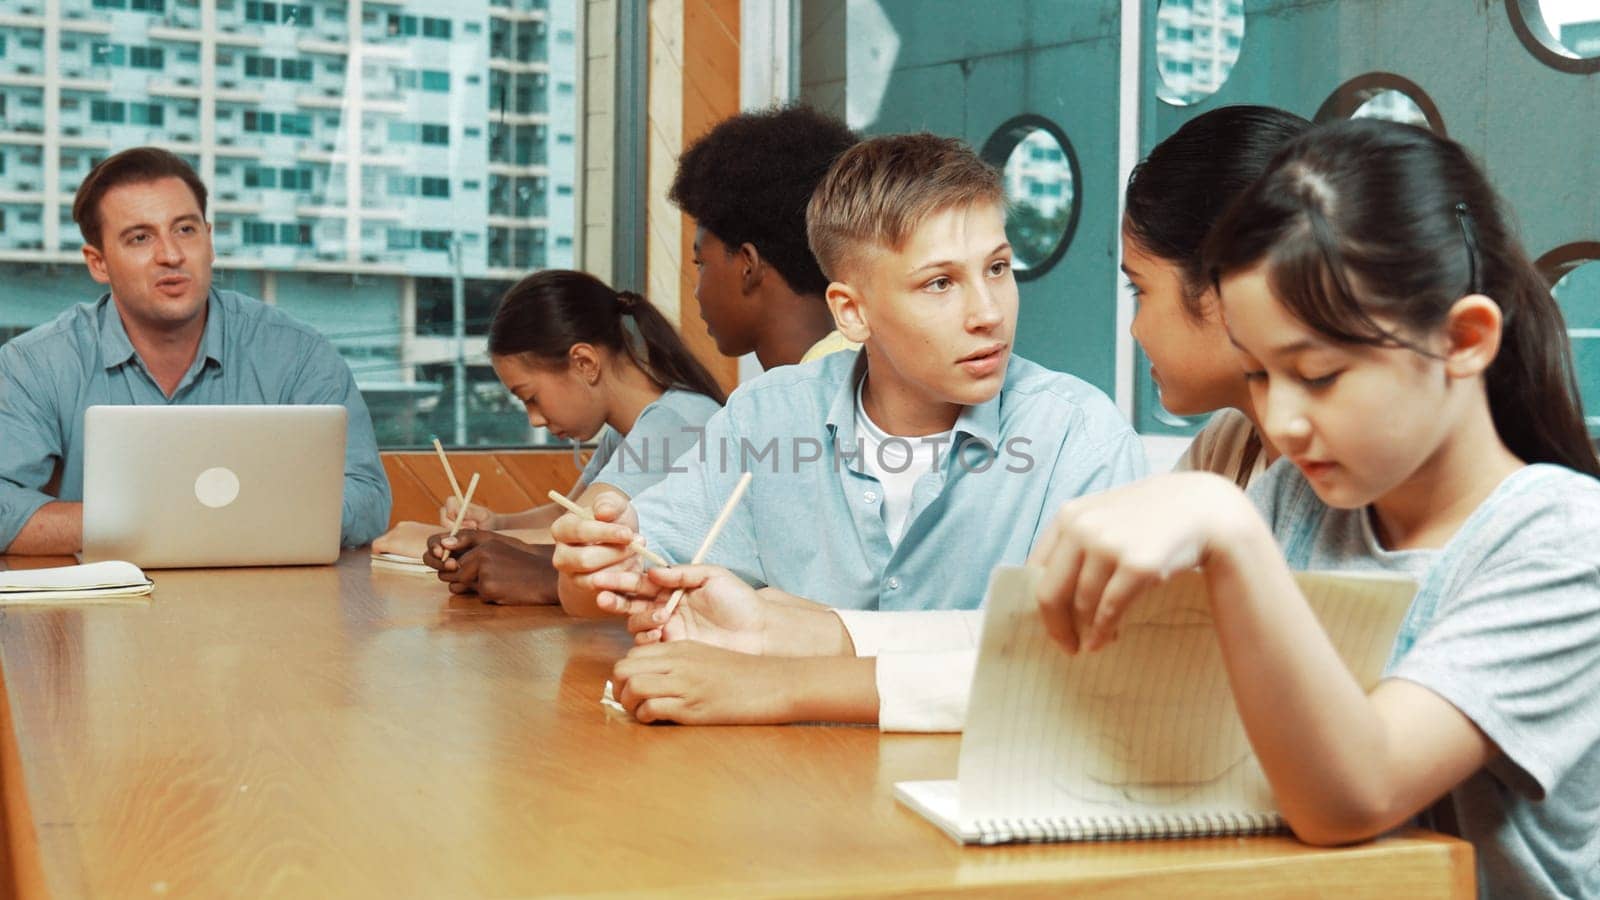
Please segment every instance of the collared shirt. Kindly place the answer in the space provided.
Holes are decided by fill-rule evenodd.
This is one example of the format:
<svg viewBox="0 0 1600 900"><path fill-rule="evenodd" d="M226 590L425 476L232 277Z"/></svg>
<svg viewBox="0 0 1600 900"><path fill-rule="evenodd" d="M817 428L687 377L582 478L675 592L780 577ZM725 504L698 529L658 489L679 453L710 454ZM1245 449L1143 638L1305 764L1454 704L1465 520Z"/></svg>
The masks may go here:
<svg viewBox="0 0 1600 900"><path fill-rule="evenodd" d="M133 347L109 293L93 303L76 304L55 318L0 347L0 548L7 548L34 513L51 500L82 500L84 412L89 405L341 404L349 411L341 533L345 546L364 544L386 529L391 503L388 482L380 461L369 414L348 367L325 337L274 308L236 292L211 290L208 299L207 318L196 358L168 399ZM58 475L54 497L44 491Z"/></svg>
<svg viewBox="0 0 1600 900"><path fill-rule="evenodd" d="M772 586L836 608L898 610L978 608L994 566L1022 563L1035 540L1063 501L1141 477L1146 469L1141 443L1107 397L1083 381L1013 356L1002 389L990 401L963 409L952 431L958 451L943 447L940 467L918 479L903 539L891 546L881 509L881 485L862 470L853 391L864 370L865 354L839 352L812 363L775 368L734 391L726 408L710 418L700 447L678 459L675 472L634 499L643 535L661 553L676 561L690 560L745 469L755 474L751 485L705 560L728 568L752 584Z"/></svg>

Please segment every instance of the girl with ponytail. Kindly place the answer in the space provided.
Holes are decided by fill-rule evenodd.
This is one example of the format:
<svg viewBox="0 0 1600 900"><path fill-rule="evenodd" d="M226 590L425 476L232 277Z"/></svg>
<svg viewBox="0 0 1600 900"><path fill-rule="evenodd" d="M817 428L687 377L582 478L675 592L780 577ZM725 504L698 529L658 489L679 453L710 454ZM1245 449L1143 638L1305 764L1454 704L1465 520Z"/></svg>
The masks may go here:
<svg viewBox="0 0 1600 900"><path fill-rule="evenodd" d="M1070 653L1092 651L1114 638L1121 616L1149 584L1198 566L1211 588L1212 619L1240 716L1289 826L1308 843L1336 844L1372 838L1426 811L1474 844L1481 895L1600 897L1600 830L1594 827L1595 798L1600 795L1600 543L1600 465L1585 433L1562 319L1549 290L1525 255L1485 177L1460 146L1423 129L1365 119L1321 126L1290 142L1213 228L1202 252L1261 430L1285 457L1243 491L1209 472L1166 475L1064 505L1031 558L1045 569L1038 595L1045 626ZM1290 575L1292 569L1398 570L1419 583L1381 683L1366 694L1345 669Z"/></svg>
<svg viewBox="0 0 1600 900"><path fill-rule="evenodd" d="M646 298L629 291L616 291L591 275L571 270L543 270L524 278L503 295L490 326L487 351L497 377L526 408L529 423L566 440L587 441L600 435L596 451L567 496L583 505L604 487L632 497L664 477L677 457L697 446L702 427L725 400L725 394L707 370L690 353L671 324ZM474 503L467 511L462 532L453 540L434 534L424 558L457 593L472 591L498 602L556 602L549 544L528 544L504 534L543 530L564 510L550 502L524 511L496 512ZM443 524L454 523L460 504L453 496L440 511Z"/></svg>

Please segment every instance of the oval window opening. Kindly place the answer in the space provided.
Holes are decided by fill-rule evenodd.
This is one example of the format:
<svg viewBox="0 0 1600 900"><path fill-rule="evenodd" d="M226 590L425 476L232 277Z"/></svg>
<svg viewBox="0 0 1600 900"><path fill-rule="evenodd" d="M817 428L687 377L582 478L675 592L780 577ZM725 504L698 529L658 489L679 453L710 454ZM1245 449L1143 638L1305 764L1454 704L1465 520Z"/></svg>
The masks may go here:
<svg viewBox="0 0 1600 900"><path fill-rule="evenodd" d="M1041 276L1059 260L1072 240L1081 207L1080 172L1072 146L1060 128L1041 116L1022 116L1001 126L985 145L980 155L1001 172L1008 205L1006 233L1013 250L1013 265L1016 276L1023 281Z"/></svg>
<svg viewBox="0 0 1600 900"><path fill-rule="evenodd" d="M1538 59L1555 68L1574 73L1600 72L1600 5L1591 0L1509 0L1506 4L1513 28L1525 45Z"/></svg>
<svg viewBox="0 0 1600 900"><path fill-rule="evenodd" d="M1215 94L1227 80L1241 52L1245 31L1245 14L1242 0L1162 0L1158 7L1156 19L1156 61L1159 77L1157 92L1159 99L1176 106L1193 105Z"/></svg>

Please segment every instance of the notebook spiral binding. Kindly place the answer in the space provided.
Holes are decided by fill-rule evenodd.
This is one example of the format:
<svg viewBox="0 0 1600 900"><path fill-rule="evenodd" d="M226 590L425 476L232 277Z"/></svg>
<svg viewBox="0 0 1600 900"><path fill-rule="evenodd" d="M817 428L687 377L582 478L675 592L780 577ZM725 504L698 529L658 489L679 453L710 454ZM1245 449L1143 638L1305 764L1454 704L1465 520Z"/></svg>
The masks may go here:
<svg viewBox="0 0 1600 900"><path fill-rule="evenodd" d="M1287 825L1277 813L1218 813L1214 814L1179 814L1134 817L1120 816L986 819L973 822L983 844L991 844L1024 841L1077 841L1158 839L1254 835L1284 831Z"/></svg>

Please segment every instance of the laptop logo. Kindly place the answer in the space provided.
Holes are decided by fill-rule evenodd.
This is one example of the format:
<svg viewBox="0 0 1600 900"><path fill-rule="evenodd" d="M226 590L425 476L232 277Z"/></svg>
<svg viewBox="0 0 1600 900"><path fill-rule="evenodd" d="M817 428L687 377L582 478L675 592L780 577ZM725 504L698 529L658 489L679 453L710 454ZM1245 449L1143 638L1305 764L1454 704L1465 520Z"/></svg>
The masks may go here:
<svg viewBox="0 0 1600 900"><path fill-rule="evenodd" d="M232 503L238 496L240 485L237 475L226 467L214 467L201 472L195 481L194 492L197 499L205 506L216 509L224 507Z"/></svg>

